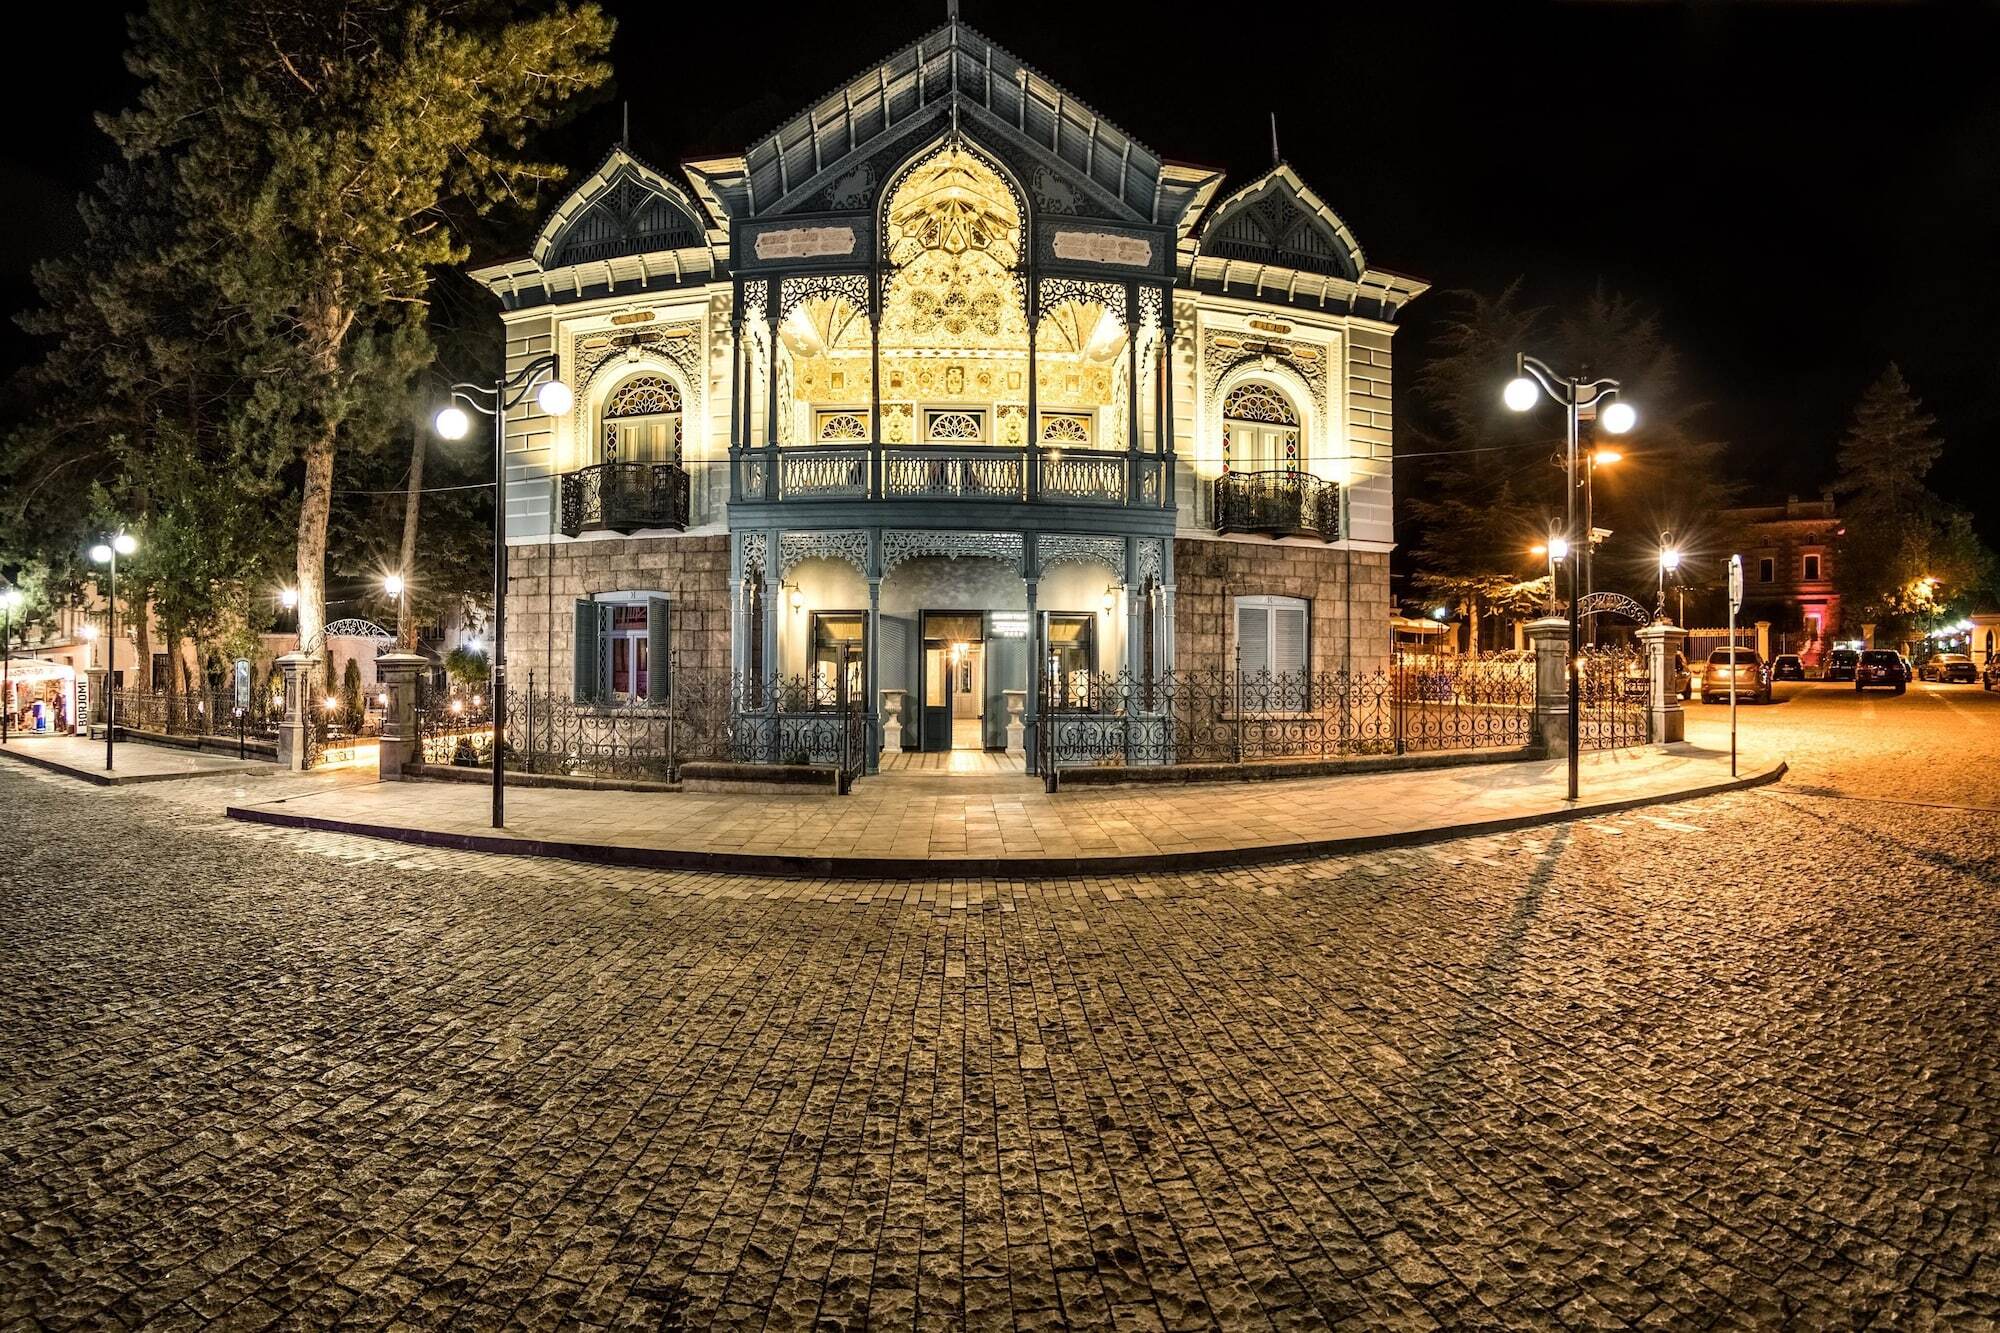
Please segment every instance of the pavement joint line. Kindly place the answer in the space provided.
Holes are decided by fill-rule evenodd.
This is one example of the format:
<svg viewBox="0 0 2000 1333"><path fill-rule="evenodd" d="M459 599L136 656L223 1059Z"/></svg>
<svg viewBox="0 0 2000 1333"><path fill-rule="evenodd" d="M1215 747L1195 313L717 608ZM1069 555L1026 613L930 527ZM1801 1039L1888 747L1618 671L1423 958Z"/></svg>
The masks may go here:
<svg viewBox="0 0 2000 1333"><path fill-rule="evenodd" d="M1780 759L1765 770L1719 782L1592 803L1565 801L1557 808L1462 823L1285 843L1174 851L1080 855L878 857L652 847L444 831L283 812L269 808L287 798L253 806L229 805L224 816L243 822L352 835L488 855L537 857L613 866L758 874L786 878L859 880L1011 877L1036 879L1286 864L1324 857L1414 847L1579 820L1755 788L1779 781L1789 769Z"/></svg>

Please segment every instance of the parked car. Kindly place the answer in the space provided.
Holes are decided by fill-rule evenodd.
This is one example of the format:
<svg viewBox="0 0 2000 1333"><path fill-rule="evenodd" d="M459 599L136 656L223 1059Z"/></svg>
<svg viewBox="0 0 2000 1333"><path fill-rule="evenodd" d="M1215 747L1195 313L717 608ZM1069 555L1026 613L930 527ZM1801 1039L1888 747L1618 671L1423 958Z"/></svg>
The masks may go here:
<svg viewBox="0 0 2000 1333"><path fill-rule="evenodd" d="M1869 687L1891 687L1896 694L1904 694L1909 680L1901 654L1893 650L1871 649L1862 652L1854 673L1854 687L1857 692Z"/></svg>
<svg viewBox="0 0 2000 1333"><path fill-rule="evenodd" d="M1979 675L1976 667L1969 655L1952 653L1939 653L1928 658L1919 669L1920 679L1944 683L1978 683Z"/></svg>
<svg viewBox="0 0 2000 1333"><path fill-rule="evenodd" d="M1902 667L1905 685L1917 679L1916 669L1908 655L1898 651L1896 655Z"/></svg>
<svg viewBox="0 0 2000 1333"><path fill-rule="evenodd" d="M2000 654L1989 654L1988 662L1983 674L1982 682L1985 689L1991 691L2000 690Z"/></svg>
<svg viewBox="0 0 2000 1333"><path fill-rule="evenodd" d="M1724 702L1730 697L1732 676L1737 699L1765 703L1771 702L1771 678L1769 668L1754 649L1721 647L1713 650L1703 667L1700 680L1701 697L1704 703Z"/></svg>
<svg viewBox="0 0 2000 1333"><path fill-rule="evenodd" d="M1835 649L1828 654L1826 661L1826 680L1853 680L1860 655L1855 649Z"/></svg>
<svg viewBox="0 0 2000 1333"><path fill-rule="evenodd" d="M1806 671L1800 654L1780 654L1772 661L1772 680L1795 680L1802 681L1806 679Z"/></svg>

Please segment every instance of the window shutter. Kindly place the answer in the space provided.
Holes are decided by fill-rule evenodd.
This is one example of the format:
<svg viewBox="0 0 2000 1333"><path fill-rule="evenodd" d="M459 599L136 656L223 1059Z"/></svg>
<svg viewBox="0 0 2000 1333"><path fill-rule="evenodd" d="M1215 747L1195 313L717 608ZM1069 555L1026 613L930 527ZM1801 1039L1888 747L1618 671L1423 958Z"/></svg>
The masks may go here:
<svg viewBox="0 0 2000 1333"><path fill-rule="evenodd" d="M1240 672L1252 674L1269 671L1271 667L1269 636L1269 612L1261 606L1245 607L1239 606L1237 613L1237 668Z"/></svg>
<svg viewBox="0 0 2000 1333"><path fill-rule="evenodd" d="M1272 652L1273 674L1302 675L1306 667L1306 609L1302 606L1281 606L1272 611L1275 629Z"/></svg>
<svg viewBox="0 0 2000 1333"><path fill-rule="evenodd" d="M593 702L599 699L599 661L601 649L598 608L591 600L579 600L574 605L574 613L572 697L577 703Z"/></svg>
<svg viewBox="0 0 2000 1333"><path fill-rule="evenodd" d="M648 674L647 699L649 703L665 703L669 697L669 674L671 667L670 607L668 599L663 597L649 597L647 602Z"/></svg>

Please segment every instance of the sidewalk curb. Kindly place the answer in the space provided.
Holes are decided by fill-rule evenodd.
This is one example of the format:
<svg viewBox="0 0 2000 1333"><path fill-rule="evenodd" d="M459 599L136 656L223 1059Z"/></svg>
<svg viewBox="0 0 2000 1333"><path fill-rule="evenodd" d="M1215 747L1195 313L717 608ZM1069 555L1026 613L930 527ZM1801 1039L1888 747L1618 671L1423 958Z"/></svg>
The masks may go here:
<svg viewBox="0 0 2000 1333"><path fill-rule="evenodd" d="M99 786L112 787L226 775L256 773L275 770L275 765L244 760L228 766L183 772L140 774L118 774L79 768L20 750L9 748L0 750L1 756L66 777ZM143 744L147 742L134 740L119 742L123 744Z"/></svg>
<svg viewBox="0 0 2000 1333"><path fill-rule="evenodd" d="M967 857L831 857L653 848L445 832L287 813L267 806L229 806L225 817L245 822L362 836L452 850L561 859L590 864L815 879L907 880L977 879L1016 880L1238 867L1412 846L1503 832L1748 789L1777 782L1789 769L1782 759L1765 770L1725 782L1472 823L1304 842L1162 853L1088 856Z"/></svg>

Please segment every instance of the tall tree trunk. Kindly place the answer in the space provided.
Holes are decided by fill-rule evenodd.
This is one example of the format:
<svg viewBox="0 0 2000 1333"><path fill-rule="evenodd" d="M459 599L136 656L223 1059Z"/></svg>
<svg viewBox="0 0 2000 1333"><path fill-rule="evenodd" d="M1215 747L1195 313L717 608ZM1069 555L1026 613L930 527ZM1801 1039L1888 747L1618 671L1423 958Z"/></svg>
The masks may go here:
<svg viewBox="0 0 2000 1333"><path fill-rule="evenodd" d="M323 661L328 648L324 641L326 588L325 583L326 553L335 447L334 428L329 422L304 451L305 474L299 520L295 567L298 599L297 610L299 651L318 655ZM312 672L314 687L320 683L321 672Z"/></svg>
<svg viewBox="0 0 2000 1333"><path fill-rule="evenodd" d="M154 688L151 676L151 627L150 605L144 594L128 599L128 623L132 624L137 661L133 679L128 683L133 688L148 690ZM115 669L115 659L110 663Z"/></svg>
<svg viewBox="0 0 2000 1333"><path fill-rule="evenodd" d="M398 605L398 647L407 652L415 650L417 631L413 605L415 561L426 450L426 432L419 428L414 434L406 495L406 505L398 571L404 582L404 590Z"/></svg>
<svg viewBox="0 0 2000 1333"><path fill-rule="evenodd" d="M1475 592L1468 598L1471 654L1476 659L1480 654L1482 649L1481 640L1480 596Z"/></svg>

